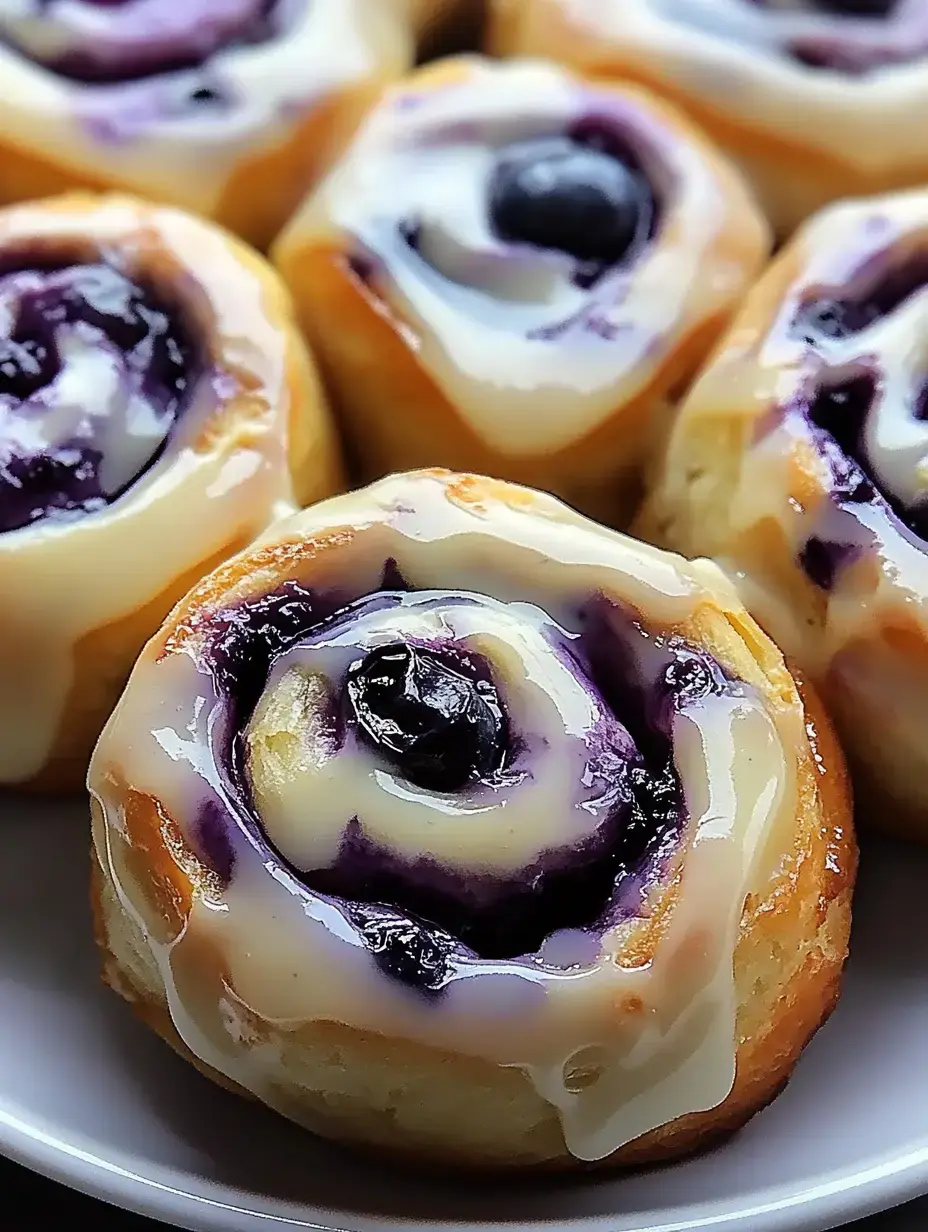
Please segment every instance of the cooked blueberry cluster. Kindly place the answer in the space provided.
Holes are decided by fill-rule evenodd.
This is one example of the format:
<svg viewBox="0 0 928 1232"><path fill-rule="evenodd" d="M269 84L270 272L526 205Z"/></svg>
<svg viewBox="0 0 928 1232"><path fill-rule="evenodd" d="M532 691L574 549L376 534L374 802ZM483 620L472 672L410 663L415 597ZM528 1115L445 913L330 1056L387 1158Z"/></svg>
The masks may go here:
<svg viewBox="0 0 928 1232"><path fill-rule="evenodd" d="M506 876L479 869L465 875L425 856L412 861L375 843L363 830L363 817L350 820L337 860L321 870L290 870L308 895L323 896L349 919L383 971L422 994L439 994L459 962L483 958L534 962L547 936L562 929L580 929L596 936L638 909L645 889L675 845L684 817L683 793L673 759L672 726L676 712L730 686L717 663L677 638L651 638L639 623L598 597L579 610L570 644L570 659L600 704L616 715L633 741L607 763L613 776L605 824L592 836L545 853L533 867ZM353 658L338 696L333 697L332 729L343 742L352 734L412 789L443 794L465 793L492 806L494 785L504 780L518 751L518 740L491 665L472 651L399 639ZM235 606L213 618L212 640L202 658L227 706L226 753L221 767L248 831L275 859L251 799L244 771L242 735L278 657L324 630L344 628L364 603L336 594L314 594L293 582L273 595ZM410 592L393 562L386 562L383 581L403 589L378 593L377 603L398 603ZM229 871L211 814L201 854L209 861L213 851Z"/></svg>
<svg viewBox="0 0 928 1232"><path fill-rule="evenodd" d="M398 643L374 649L350 669L347 680L347 694L356 724L366 741L411 783L436 792L453 792L493 774L501 765L506 744L505 719L498 694L490 678L479 679L465 656L456 655L453 660L430 649Z"/></svg>
<svg viewBox="0 0 928 1232"><path fill-rule="evenodd" d="M127 271L104 259L91 263L71 264L8 252L0 273L0 299L7 311L11 326L0 340L0 533L23 528L43 519L81 516L98 511L119 498L129 485L115 486L103 481L106 458L98 435L109 408L94 417L99 392L91 381L85 391L88 417L65 440L43 432L43 420L76 395L73 381L66 391L60 386L68 364L61 351L66 337L85 347L98 347L117 364L126 393L126 415L131 415L132 399L140 400L157 422L160 438L147 467L156 460L181 412L198 364L197 349L178 309L168 304L153 287L142 285ZM128 435L134 431L128 420L123 426Z"/></svg>

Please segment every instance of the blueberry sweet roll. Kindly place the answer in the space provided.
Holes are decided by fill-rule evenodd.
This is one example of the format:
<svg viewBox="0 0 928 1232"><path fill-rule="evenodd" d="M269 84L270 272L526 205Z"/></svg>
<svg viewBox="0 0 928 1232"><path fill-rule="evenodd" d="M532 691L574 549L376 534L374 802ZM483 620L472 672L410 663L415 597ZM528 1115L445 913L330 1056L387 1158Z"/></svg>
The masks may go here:
<svg viewBox="0 0 928 1232"><path fill-rule="evenodd" d="M208 1075L330 1138L466 1165L574 1167L661 1159L693 1150L740 1125L782 1087L807 1039L834 1005L846 949L855 858L842 765L826 724L712 563L691 563L599 528L550 497L497 481L436 471L395 477L295 516L197 586L148 645L97 748L91 769L96 923L107 979L166 1040Z"/></svg>
<svg viewBox="0 0 928 1232"><path fill-rule="evenodd" d="M546 55L594 74L641 82L671 98L693 116L745 169L778 232L789 233L804 217L838 198L916 186L928 179L928 157L919 117L928 102L928 4L923 0L493 0L490 46L501 53Z"/></svg>
<svg viewBox="0 0 928 1232"><path fill-rule="evenodd" d="M358 469L365 479L424 465L450 465L542 487L606 522L621 523L634 501L641 468L680 391L706 355L767 253L767 231L736 174L686 122L635 90L594 85L553 65L462 57L428 67L387 92L331 174L310 198L276 245L275 258L294 294L302 322L327 369Z"/></svg>
<svg viewBox="0 0 928 1232"><path fill-rule="evenodd" d="M127 189L211 217L261 247L269 243L384 83L406 71L414 53L407 17L382 0L119 0L0 0L0 200L8 202L39 197L71 187Z"/></svg>
<svg viewBox="0 0 928 1232"><path fill-rule="evenodd" d="M171 607L207 571L252 540L279 513L292 511L294 494L308 500L332 494L339 475L335 443L313 369L292 320L289 298L271 268L242 244L191 216L124 198L73 195L0 211L0 783L74 789L82 784L93 744L121 691L136 655Z"/></svg>
<svg viewBox="0 0 928 1232"><path fill-rule="evenodd" d="M923 191L833 206L805 224L750 295L730 335L686 402L640 524L645 534L688 553L714 555L739 584L746 605L789 655L815 680L834 716L868 811L878 823L928 838L928 760L922 736L928 721L928 380L928 195Z"/></svg>

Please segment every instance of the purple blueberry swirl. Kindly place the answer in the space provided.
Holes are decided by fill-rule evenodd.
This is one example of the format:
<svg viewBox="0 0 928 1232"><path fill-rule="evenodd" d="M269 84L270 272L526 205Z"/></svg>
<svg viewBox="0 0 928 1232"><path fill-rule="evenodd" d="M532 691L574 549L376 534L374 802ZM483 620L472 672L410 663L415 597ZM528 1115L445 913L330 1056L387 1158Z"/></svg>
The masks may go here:
<svg viewBox="0 0 928 1232"><path fill-rule="evenodd" d="M763 423L762 437L776 429L812 442L827 474L827 499L814 533L804 538L798 561L809 579L823 591L831 591L844 570L877 547L884 528L892 527L920 549L928 551L928 375L907 359L919 327L920 303L928 286L928 260L923 256L896 261L889 252L880 252L862 264L857 257L830 288L823 285L802 297L789 325L790 342L800 347L796 392Z"/></svg>
<svg viewBox="0 0 928 1232"><path fill-rule="evenodd" d="M109 84L132 82L141 78L204 66L218 50L262 42L276 36L286 0L19 0L0 8L0 37L11 47L58 75L80 83Z"/></svg>
<svg viewBox="0 0 928 1232"><path fill-rule="evenodd" d="M0 271L0 533L20 530L45 521L60 521L90 515L114 503L157 461L185 409L200 366L197 347L182 314L152 286L142 284L113 257L78 263L7 253Z"/></svg>
<svg viewBox="0 0 928 1232"><path fill-rule="evenodd" d="M386 562L381 589L365 597L311 593L296 582L220 611L198 630L196 720L183 737L209 749L209 768L200 766L190 839L204 863L229 885L255 860L280 874L314 917L324 910L337 932L352 931L386 975L430 997L490 960L531 968L583 966L596 961L604 933L641 912L645 894L679 847L688 818L674 757L672 727L679 717L744 693L711 656L678 638L651 634L634 614L598 596L556 621L531 603L505 603L476 594L410 590L393 562Z"/></svg>

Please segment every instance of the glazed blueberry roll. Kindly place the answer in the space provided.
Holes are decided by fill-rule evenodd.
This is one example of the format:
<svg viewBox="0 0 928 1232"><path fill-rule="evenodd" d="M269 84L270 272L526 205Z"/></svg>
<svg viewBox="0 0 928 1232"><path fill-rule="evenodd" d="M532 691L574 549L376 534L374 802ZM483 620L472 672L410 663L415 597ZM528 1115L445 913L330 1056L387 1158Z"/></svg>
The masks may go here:
<svg viewBox="0 0 928 1232"><path fill-rule="evenodd" d="M382 0L3 0L0 6L0 201L33 199L74 186L127 189L211 217L260 247L270 242L383 84L407 70L413 53L407 15Z"/></svg>
<svg viewBox="0 0 928 1232"><path fill-rule="evenodd" d="M387 92L331 174L307 202L276 245L275 255L329 376L359 472L365 478L436 463L491 474L550 490L585 512L618 525L636 501L641 469L674 403L733 311L767 253L767 231L737 175L688 124L660 104L631 89L595 85L553 65L462 57L428 67Z"/></svg>
<svg viewBox="0 0 928 1232"><path fill-rule="evenodd" d="M807 1040L835 1003L846 950L855 855L841 760L825 720L713 564L687 561L602 529L548 496L497 481L436 471L394 477L289 519L195 588L144 650L91 764L96 925L108 981L160 1035L209 1076L332 1138L459 1165L575 1167L656 1160L694 1150L740 1125L781 1088Z"/></svg>
<svg viewBox="0 0 928 1232"><path fill-rule="evenodd" d="M920 185L928 178L928 159L919 118L928 100L928 4L923 0L494 0L490 44L498 53L546 55L597 75L641 82L677 102L732 154L747 173L778 232L788 234L809 214L836 199Z"/></svg>
<svg viewBox="0 0 928 1232"><path fill-rule="evenodd" d="M680 414L660 475L640 519L644 534L683 551L715 556L740 585L745 603L787 653L796 659L822 690L850 756L866 814L879 824L928 838L928 762L922 734L928 721L928 395L924 341L928 324L928 194L922 191L833 206L805 225L752 292L715 360L698 382Z"/></svg>
<svg viewBox="0 0 928 1232"><path fill-rule="evenodd" d="M192 216L123 198L73 195L0 211L0 783L64 789L81 787L93 744L121 692L135 657L175 601L216 564L251 541L276 515L293 510L293 496L312 501L335 491L339 476L336 448L314 371L292 321L290 301L271 268L244 246Z"/></svg>

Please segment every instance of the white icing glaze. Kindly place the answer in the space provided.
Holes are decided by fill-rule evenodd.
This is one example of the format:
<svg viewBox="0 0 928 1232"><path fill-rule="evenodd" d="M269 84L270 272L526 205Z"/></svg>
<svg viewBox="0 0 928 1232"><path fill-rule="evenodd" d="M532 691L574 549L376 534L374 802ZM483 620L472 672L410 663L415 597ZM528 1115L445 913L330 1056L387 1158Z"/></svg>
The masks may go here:
<svg viewBox="0 0 928 1232"><path fill-rule="evenodd" d="M641 96L601 92L554 65L525 61L503 63L463 57L446 84L398 87L371 114L341 162L292 222L277 250L284 255L333 232L350 251L359 244L379 262L374 284L416 339L418 357L476 433L494 449L528 457L554 451L585 435L646 389L679 342L730 303L745 277L737 262L711 253L733 208L749 209L742 187ZM488 181L498 150L512 141L566 132L574 122L603 114L615 122L661 197L661 227L639 254L586 291L575 284L576 261L557 252L506 243L493 234L488 213ZM403 238L400 225L410 219L418 226L418 254Z"/></svg>
<svg viewBox="0 0 928 1232"><path fill-rule="evenodd" d="M199 789L224 793L208 747L213 721L191 643L169 649L157 638L144 653L95 753L89 781L94 803L95 852L123 907L144 930L162 976L173 1022L192 1052L290 1117L302 1116L282 1081L282 1031L322 1019L522 1069L559 1111L568 1148L578 1159L599 1159L625 1142L682 1114L714 1107L726 1099L734 1078L735 1032L732 958L745 896L763 883L792 840L796 806L796 756L806 742L799 700L771 709L748 687L689 707L674 721L674 752L690 815L679 897L650 963L629 969L614 961L639 920L606 933L600 954L585 968L567 971L514 962L484 962L452 981L440 999L428 1004L379 972L342 917L319 898L300 896L290 874L238 841L230 884L197 895L181 934L167 938L125 853L125 788L153 795L189 835ZM296 575L304 585L375 587L385 558L393 559L412 585L468 587L502 601L554 605L601 592L634 606L657 624L684 620L709 599L726 604L731 593L715 566L670 556L597 527L545 496L517 509L490 498L462 504L442 477L396 477L305 512L268 532L265 543L313 540L322 547L304 558ZM252 570L222 602L267 591L281 580ZM347 528L355 533L326 549L325 533Z"/></svg>
<svg viewBox="0 0 928 1232"><path fill-rule="evenodd" d="M545 617L527 605L490 603L480 607L455 604L453 595L440 605L428 591L409 607L374 612L279 659L245 737L251 749L250 778L265 829L274 846L300 870L324 868L335 860L351 819L358 817L364 836L408 859L427 854L446 867L466 871L517 872L528 867L547 850L589 837L598 818L575 796L590 757L583 737L603 719L602 708L544 637ZM348 667L366 651L404 638L455 646L482 657L493 666L507 715L522 740L531 732L531 746L497 785L481 790L443 794L412 789L401 775L381 764L353 737L342 750L331 750L331 737L313 717L340 687ZM269 765L268 752L293 730L308 734L298 753L284 746ZM309 710L309 724L294 721L293 704Z"/></svg>
<svg viewBox="0 0 928 1232"><path fill-rule="evenodd" d="M35 399L31 399L7 422L0 406L0 424L4 441L22 454L41 453L78 440L102 452L100 483L104 494L115 494L139 473L164 440L167 431L155 405L140 395L137 382L128 382L124 356L92 327L81 321L56 327L54 334L61 372ZM0 284L0 331L6 332L9 315L8 294L26 292L38 280L27 273ZM30 403L34 403L36 413L30 414Z"/></svg>
<svg viewBox="0 0 928 1232"><path fill-rule="evenodd" d="M363 81L400 72L409 60L408 36L393 9L377 0L296 0L292 17L279 37L254 45L239 45L216 51L208 63L208 81L217 82L232 101L228 108L189 106L189 95L201 85L204 71L193 69L155 75L129 87L85 86L61 77L28 60L11 46L0 44L0 108L5 142L95 177L145 193L168 195L174 203L205 214L215 209L232 174L244 161L286 140L307 112ZM46 48L54 36L54 23L44 22L29 27Z"/></svg>
<svg viewBox="0 0 928 1232"><path fill-rule="evenodd" d="M885 622L899 619L928 632L928 553L900 530L883 509L864 503L833 508L825 496L830 484L829 470L803 431L787 422L745 450L717 543L710 549L735 582L747 606L774 635L780 646L820 678L848 644L877 639ZM821 298L834 299L862 294L886 272L902 269L925 253L928 242L928 191L916 191L834 205L806 223L793 241L796 254L795 271L773 320L737 322L729 343L693 389L670 452L671 471L680 465L690 424L703 417L755 419L775 404L788 405L809 370L807 345L788 328L800 304ZM831 373L826 384L861 370L876 372L877 394L865 422L863 448L875 480L903 500L921 498L927 489L928 429L914 416L916 397L925 388L928 291L919 289L876 323L843 339L829 339L820 346ZM797 557L810 536L857 549L873 567L840 571L831 589L820 597L825 611L814 619L783 589L781 576L767 577L765 555L752 550L752 532L773 519ZM898 717L903 697L886 677L885 705ZM922 726L910 714L898 723L910 742ZM812 476L797 488L797 474ZM691 518L703 517L695 506Z"/></svg>
<svg viewBox="0 0 928 1232"><path fill-rule="evenodd" d="M227 388L221 397L207 377L194 391L168 452L121 498L103 510L71 522L43 523L0 535L0 616L5 632L0 652L0 782L20 782L40 771L56 736L73 678L73 657L83 637L133 614L236 538L248 539L278 514L293 510L288 466L286 419L290 409L285 383L285 337L266 312L264 293L253 269L239 263L220 233L175 211L137 205L119 198L104 198L95 210L61 204L17 207L0 213L0 248L56 236L81 251L89 236L94 243L123 252L131 263L140 235L153 236L184 270L196 271L190 300ZM107 359L82 351L65 370L52 435L104 410L98 399L107 389ZM209 445L197 440L211 420L220 425L224 399L243 390L243 381L267 410L239 431L217 431ZM123 445L109 463L113 478L131 474L136 446Z"/></svg>
<svg viewBox="0 0 928 1232"><path fill-rule="evenodd" d="M890 21L838 18L806 11L801 4L785 2L766 12L743 0L534 0L540 27L546 10L561 12L576 29L562 35L566 43L573 39L607 62L613 47L620 63L623 57L647 63L649 75L722 114L736 112L738 123L748 124L761 135L782 136L827 153L839 152L841 160L868 174L886 174L923 163L923 142L919 125L905 121L920 112L928 102L928 57L893 63L863 77L807 68L786 52L790 41L798 37L827 36L840 29L842 38L857 38L866 45L886 42L889 54L912 40L928 41L928 7L923 0L902 0L898 14Z"/></svg>

